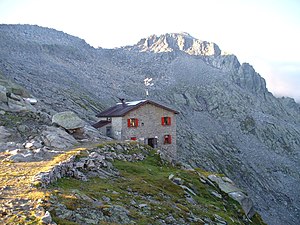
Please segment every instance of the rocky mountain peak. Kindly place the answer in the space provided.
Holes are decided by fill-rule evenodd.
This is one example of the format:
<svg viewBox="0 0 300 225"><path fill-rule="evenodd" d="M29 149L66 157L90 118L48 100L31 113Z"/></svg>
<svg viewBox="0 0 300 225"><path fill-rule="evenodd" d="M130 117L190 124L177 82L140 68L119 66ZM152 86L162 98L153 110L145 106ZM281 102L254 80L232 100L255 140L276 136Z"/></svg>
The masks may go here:
<svg viewBox="0 0 300 225"><path fill-rule="evenodd" d="M218 56L222 53L219 47L215 43L206 41L202 41L197 39L193 37L189 34L185 32L181 33L169 33L158 36L156 35L152 35L146 38L141 39L138 43L131 48L139 51L144 52L148 51L156 53L165 52L182 51L186 53L191 55L212 56Z"/></svg>

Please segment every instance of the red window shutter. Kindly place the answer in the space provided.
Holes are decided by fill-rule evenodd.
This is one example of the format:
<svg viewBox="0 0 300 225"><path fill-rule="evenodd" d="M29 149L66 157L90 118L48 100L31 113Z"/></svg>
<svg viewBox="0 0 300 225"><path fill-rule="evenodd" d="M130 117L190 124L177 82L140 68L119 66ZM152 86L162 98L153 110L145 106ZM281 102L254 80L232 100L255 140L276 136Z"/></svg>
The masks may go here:
<svg viewBox="0 0 300 225"><path fill-rule="evenodd" d="M129 128L131 125L131 123L129 122L131 122L129 118L127 121L127 124Z"/></svg>
<svg viewBox="0 0 300 225"><path fill-rule="evenodd" d="M138 127L138 119L135 119L135 127Z"/></svg>
<svg viewBox="0 0 300 225"><path fill-rule="evenodd" d="M168 137L168 143L171 144L172 142L172 138L170 134Z"/></svg>
<svg viewBox="0 0 300 225"><path fill-rule="evenodd" d="M163 125L165 125L164 121L164 117L161 117L161 125L165 126Z"/></svg>
<svg viewBox="0 0 300 225"><path fill-rule="evenodd" d="M171 125L171 117L167 117L168 119L168 125Z"/></svg>

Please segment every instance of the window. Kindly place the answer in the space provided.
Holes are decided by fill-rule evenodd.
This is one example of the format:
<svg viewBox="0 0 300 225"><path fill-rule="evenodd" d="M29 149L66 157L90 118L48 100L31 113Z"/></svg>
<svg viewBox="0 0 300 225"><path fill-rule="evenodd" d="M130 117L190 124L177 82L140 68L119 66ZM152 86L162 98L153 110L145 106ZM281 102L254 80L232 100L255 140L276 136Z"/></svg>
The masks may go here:
<svg viewBox="0 0 300 225"><path fill-rule="evenodd" d="M171 117L162 117L161 120L162 125L164 126L171 125Z"/></svg>
<svg viewBox="0 0 300 225"><path fill-rule="evenodd" d="M138 127L138 119L134 118L131 118L127 120L128 127Z"/></svg>
<svg viewBox="0 0 300 225"><path fill-rule="evenodd" d="M164 135L164 144L171 144L172 142L172 140L171 135Z"/></svg>
<svg viewBox="0 0 300 225"><path fill-rule="evenodd" d="M131 137L132 142L133 141L136 141L138 139L135 137Z"/></svg>

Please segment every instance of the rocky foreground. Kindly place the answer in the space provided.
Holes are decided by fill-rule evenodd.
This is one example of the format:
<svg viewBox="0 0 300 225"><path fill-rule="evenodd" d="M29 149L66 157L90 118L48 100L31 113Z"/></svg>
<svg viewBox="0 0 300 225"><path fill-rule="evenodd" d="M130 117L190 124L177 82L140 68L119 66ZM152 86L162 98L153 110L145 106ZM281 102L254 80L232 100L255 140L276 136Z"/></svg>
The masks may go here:
<svg viewBox="0 0 300 225"><path fill-rule="evenodd" d="M125 143L119 143L111 142L98 145L74 149L58 155L48 161L19 163L6 162L1 164L1 207L0 211L2 223L9 224L89 224L205 224L264 224L261 218L254 210L252 202L244 191L240 189L228 178L221 175L211 174L201 170L188 168L183 165L171 165L166 161L162 160L156 150L133 142ZM5 158L3 152L0 157Z"/></svg>

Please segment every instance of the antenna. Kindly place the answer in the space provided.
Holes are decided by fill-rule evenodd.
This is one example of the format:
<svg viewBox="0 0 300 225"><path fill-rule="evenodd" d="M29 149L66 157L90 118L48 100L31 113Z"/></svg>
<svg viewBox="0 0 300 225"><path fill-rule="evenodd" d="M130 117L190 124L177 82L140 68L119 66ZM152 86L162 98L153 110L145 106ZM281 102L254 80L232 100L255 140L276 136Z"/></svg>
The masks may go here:
<svg viewBox="0 0 300 225"><path fill-rule="evenodd" d="M145 78L144 81L146 96L147 99L149 95L149 87L154 85L153 84L153 83L150 82L154 79L152 78Z"/></svg>

